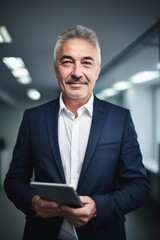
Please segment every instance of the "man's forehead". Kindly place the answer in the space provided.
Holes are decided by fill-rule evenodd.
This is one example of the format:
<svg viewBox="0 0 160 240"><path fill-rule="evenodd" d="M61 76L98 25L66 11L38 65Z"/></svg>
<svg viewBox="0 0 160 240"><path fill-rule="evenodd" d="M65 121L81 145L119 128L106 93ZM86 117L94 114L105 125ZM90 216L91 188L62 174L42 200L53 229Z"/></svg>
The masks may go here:
<svg viewBox="0 0 160 240"><path fill-rule="evenodd" d="M96 51L96 47L88 41L86 40L74 38L75 39L70 39L63 42L60 48L65 49L70 49L74 48L88 50L93 49L91 50L95 49Z"/></svg>
<svg viewBox="0 0 160 240"><path fill-rule="evenodd" d="M84 58L93 59L96 57L97 57L97 51L96 47L92 45L92 44L85 40L81 39L71 39L62 43L61 47L59 49L60 58L64 56L68 56L68 57L72 56L72 57L76 55L77 54Z"/></svg>

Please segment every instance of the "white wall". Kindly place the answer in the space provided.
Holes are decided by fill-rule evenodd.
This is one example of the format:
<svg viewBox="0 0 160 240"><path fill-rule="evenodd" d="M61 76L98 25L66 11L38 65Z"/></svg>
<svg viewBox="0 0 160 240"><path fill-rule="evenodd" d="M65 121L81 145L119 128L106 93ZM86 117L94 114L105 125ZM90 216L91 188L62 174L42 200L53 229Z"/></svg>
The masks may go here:
<svg viewBox="0 0 160 240"><path fill-rule="evenodd" d="M12 156L13 149L16 141L17 135L19 128L23 115L24 110L29 107L33 106L33 105L29 106L30 105L24 105L11 107L7 105L0 103L0 137L4 138L6 147L5 148L1 153L0 156L0 185L2 185L7 171L8 171L9 166ZM38 104L34 103L34 105L36 105Z"/></svg>
<svg viewBox="0 0 160 240"><path fill-rule="evenodd" d="M159 127L159 123L157 119L158 119L158 107L155 106L159 105L158 103L158 91L154 91L153 87L149 87L144 85L136 85L124 93L124 106L130 109L135 126L136 130L138 134L138 138L143 156L143 160L146 167L147 168L156 174L159 170L159 165L157 157L158 146L157 141L158 136L157 133ZM155 95L156 92L156 97ZM156 125L155 123L156 120Z"/></svg>
<svg viewBox="0 0 160 240"><path fill-rule="evenodd" d="M155 129L154 127L155 143L155 155L159 162L159 173L160 171L160 82L158 86L154 88L154 94L155 110L155 116L154 123Z"/></svg>
<svg viewBox="0 0 160 240"><path fill-rule="evenodd" d="M5 144L6 146L4 150L3 149L1 153L0 166L1 166L0 171L0 184L2 184L10 163L13 149L16 139L19 126L20 122L22 118L23 109L21 108L16 108L10 107L6 105L1 104L0 107L0 137L4 138Z"/></svg>

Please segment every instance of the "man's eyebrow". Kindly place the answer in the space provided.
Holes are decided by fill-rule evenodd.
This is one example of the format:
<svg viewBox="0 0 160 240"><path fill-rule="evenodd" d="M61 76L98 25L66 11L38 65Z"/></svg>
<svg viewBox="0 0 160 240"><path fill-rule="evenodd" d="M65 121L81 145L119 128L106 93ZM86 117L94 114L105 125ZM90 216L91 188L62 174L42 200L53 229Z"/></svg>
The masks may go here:
<svg viewBox="0 0 160 240"><path fill-rule="evenodd" d="M63 55L60 60L62 61L62 60L67 58L68 59L74 60L73 59L71 56L67 55Z"/></svg>
<svg viewBox="0 0 160 240"><path fill-rule="evenodd" d="M91 58L93 57L87 56L82 59L87 60L95 61L93 60L95 59Z"/></svg>
<svg viewBox="0 0 160 240"><path fill-rule="evenodd" d="M60 60L61 61L65 59L68 59L73 60L73 57L69 55L63 55ZM81 59L85 60L89 60L94 61L94 59L90 56L86 56Z"/></svg>

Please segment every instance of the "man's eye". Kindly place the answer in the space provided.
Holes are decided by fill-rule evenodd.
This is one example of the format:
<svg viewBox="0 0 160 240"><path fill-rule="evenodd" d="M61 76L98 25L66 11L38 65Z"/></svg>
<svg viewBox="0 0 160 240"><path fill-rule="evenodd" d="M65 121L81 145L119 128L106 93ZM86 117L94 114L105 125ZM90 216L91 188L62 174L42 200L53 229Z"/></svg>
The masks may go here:
<svg viewBox="0 0 160 240"><path fill-rule="evenodd" d="M62 63L62 65L69 65L73 63L71 60L63 60Z"/></svg>
<svg viewBox="0 0 160 240"><path fill-rule="evenodd" d="M89 61L85 61L84 60L83 65L87 67L91 67L93 64L93 63Z"/></svg>

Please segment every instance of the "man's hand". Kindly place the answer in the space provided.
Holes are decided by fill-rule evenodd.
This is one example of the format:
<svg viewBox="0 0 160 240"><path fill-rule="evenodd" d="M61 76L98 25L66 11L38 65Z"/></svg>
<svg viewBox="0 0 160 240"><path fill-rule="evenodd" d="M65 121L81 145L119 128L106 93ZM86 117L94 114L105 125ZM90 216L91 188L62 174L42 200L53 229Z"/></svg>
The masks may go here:
<svg viewBox="0 0 160 240"><path fill-rule="evenodd" d="M82 204L83 202L83 207L81 208L71 208L66 206L62 206L61 208L60 215L66 219L69 222L76 227L80 227L85 225L86 224L95 216L96 212L96 205L93 199L87 196L82 196L80 197Z"/></svg>
<svg viewBox="0 0 160 240"><path fill-rule="evenodd" d="M60 207L56 202L44 200L42 199L37 195L35 195L32 200L32 210L34 210L38 216L40 216L42 218L48 218L57 216L61 216L60 215L61 210Z"/></svg>
<svg viewBox="0 0 160 240"><path fill-rule="evenodd" d="M53 217L60 216L64 218L69 222L76 227L80 227L85 225L86 224L93 218L96 213L96 205L94 201L94 200L87 196L82 196L80 197L82 204L83 202L83 207L81 208L73 208L65 206L59 206L56 202L44 200L42 199L37 195L35 195L32 200L32 210L34 210L38 216L39 216L42 218L48 218Z"/></svg>

